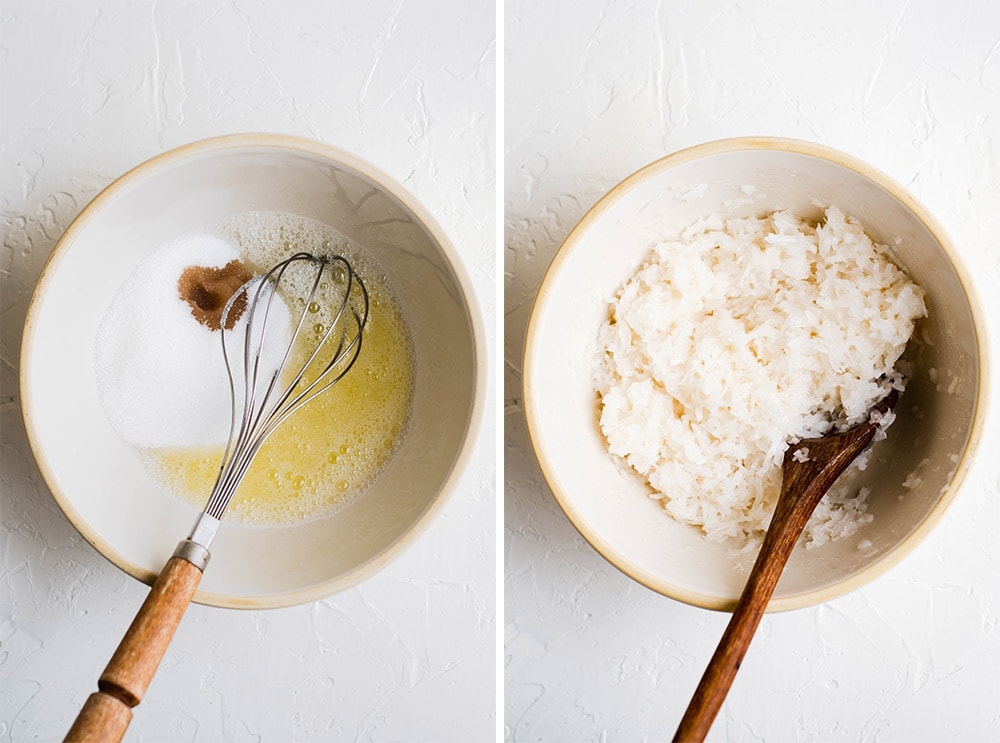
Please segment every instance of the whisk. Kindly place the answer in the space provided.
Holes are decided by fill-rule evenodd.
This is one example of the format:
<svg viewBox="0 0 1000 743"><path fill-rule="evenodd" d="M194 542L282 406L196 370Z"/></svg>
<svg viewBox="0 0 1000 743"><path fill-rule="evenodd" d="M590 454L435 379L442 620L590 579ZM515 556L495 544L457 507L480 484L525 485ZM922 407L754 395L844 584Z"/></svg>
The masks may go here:
<svg viewBox="0 0 1000 743"><path fill-rule="evenodd" d="M264 441L293 413L346 376L360 354L370 301L365 285L348 260L341 256L317 256L302 252L280 261L263 275L248 282L230 298L223 309L220 334L232 405L229 435L219 471L205 507L187 538L181 541L161 572L98 682L99 691L90 695L66 737L66 741L120 741L132 719L132 708L140 703L208 564L210 546L219 529L222 516ZM285 324L281 284L307 287L296 321L292 312ZM230 314L237 320L245 314L246 324L230 324ZM311 322L316 317L323 317L324 323Z"/></svg>

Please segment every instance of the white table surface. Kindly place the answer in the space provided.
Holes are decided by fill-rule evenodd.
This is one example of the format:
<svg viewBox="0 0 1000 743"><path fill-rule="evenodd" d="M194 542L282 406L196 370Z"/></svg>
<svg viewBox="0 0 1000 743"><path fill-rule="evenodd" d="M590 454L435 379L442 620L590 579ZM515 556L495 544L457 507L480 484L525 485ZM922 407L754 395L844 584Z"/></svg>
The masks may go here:
<svg viewBox="0 0 1000 743"><path fill-rule="evenodd" d="M560 511L539 472L526 435L520 396L521 353L531 301L555 249L586 210L618 181L647 163L689 145L731 136L772 135L814 140L860 157L908 187L943 222L978 282L996 350L1000 337L1000 5L990 0L954 3L912 0L809 2L507 0L505 7L504 271L505 611L505 739L510 743L668 741L729 617L668 600L629 580L587 545ZM1000 740L1000 519L1000 394L994 391L991 414L978 463L943 521L927 540L891 572L848 596L817 607L766 617L708 740L740 742L830 741L980 743Z"/></svg>
<svg viewBox="0 0 1000 743"><path fill-rule="evenodd" d="M96 193L118 175L161 151L209 136L250 130L302 135L353 152L404 184L437 219L460 253L475 286L493 350L496 283L496 45L495 6L488 0L440 0L427 4L382 0L367 3L291 2L4 2L0 3L0 176L2 180L2 556L0 560L0 741L58 740L66 732L147 590L106 561L79 536L60 512L36 471L21 423L17 386L19 337L32 287L59 234ZM470 467L439 518L398 561L352 590L306 606L271 611L240 611L191 606L125 740L155 743L242 741L492 741L496 728L496 422L490 406Z"/></svg>
<svg viewBox="0 0 1000 743"><path fill-rule="evenodd" d="M993 3L753 3L508 2L505 11L504 478L506 482L504 736L509 741L654 741L668 739L726 618L667 600L624 578L583 542L553 502L530 452L520 407L520 351L531 298L556 247L578 218L614 183L643 164L681 147L725 136L772 134L817 140L864 158L913 190L945 224L975 274L993 330L1000 322L1000 14ZM17 345L30 288L58 235L94 194L121 172L164 149L216 133L267 130L303 135L352 150L405 183L440 221L466 260L490 329L495 318L493 6L462 3L371 3L337 9L326 3L4 3L0 4L2 225L2 573L0 740L55 740L68 725L146 590L103 560L70 527L41 483L24 439L16 393ZM193 606L129 732L134 741L489 740L494 736L493 423L488 420L465 484L427 535L385 572L350 591L303 608L245 613ZM926 542L893 571L861 590L820 607L767 617L710 739L738 741L991 741L1000 738L1000 551L992 534L1000 516L1000 464L989 454L982 456L945 520ZM995 396L983 453L1000 448Z"/></svg>

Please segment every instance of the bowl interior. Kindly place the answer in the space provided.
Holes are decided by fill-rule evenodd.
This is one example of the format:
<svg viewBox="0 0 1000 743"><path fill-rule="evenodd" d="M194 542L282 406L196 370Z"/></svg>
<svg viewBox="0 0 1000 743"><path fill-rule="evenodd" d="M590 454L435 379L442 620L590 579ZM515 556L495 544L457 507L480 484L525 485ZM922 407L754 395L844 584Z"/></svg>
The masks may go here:
<svg viewBox="0 0 1000 743"><path fill-rule="evenodd" d="M415 378L410 429L401 448L365 495L336 515L295 527L267 528L224 525L212 549L212 559L195 600L229 607L279 605L312 600L353 584L388 561L432 511L463 456L479 393L475 314L444 237L398 185L342 152L286 138L234 137L200 143L157 158L120 179L96 199L65 234L40 282L26 328L22 362L25 419L44 477L64 510L83 535L116 564L148 581L194 524L195 510L168 493L144 470L138 453L118 438L105 419L97 393L93 358L95 331L114 293L139 262L157 246L236 214L252 210L289 212L325 222L368 250L383 268L400 301L414 342Z"/></svg>
<svg viewBox="0 0 1000 743"><path fill-rule="evenodd" d="M811 549L797 548L782 577L770 608L776 610L817 603L859 585L890 564L890 557L914 542L948 503L963 467L974 423L983 372L974 310L960 274L931 228L875 176L813 151L746 146L711 148L658 161L619 185L587 215L568 238L549 270L532 314L525 356L525 403L531 437L546 478L570 519L598 551L629 575L657 591L692 604L717 609L731 608L741 591L754 556L735 558L732 546L710 543L695 528L681 525L662 513L637 476L623 473L607 452L597 422L597 399L591 380L597 328L605 317L607 301L663 237L708 214L752 215L787 208L804 218L819 219L825 206L833 204L860 220L873 240L891 246L898 261L926 291L929 316L921 325L915 373L897 410L897 419L868 469L855 477L854 485L873 487L869 511L875 518L854 536Z"/></svg>

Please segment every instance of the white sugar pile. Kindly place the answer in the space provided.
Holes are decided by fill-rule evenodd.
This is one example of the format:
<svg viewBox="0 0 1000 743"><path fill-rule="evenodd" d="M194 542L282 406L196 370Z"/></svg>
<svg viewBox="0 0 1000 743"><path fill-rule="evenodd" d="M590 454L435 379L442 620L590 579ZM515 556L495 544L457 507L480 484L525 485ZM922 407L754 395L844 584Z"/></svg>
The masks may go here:
<svg viewBox="0 0 1000 743"><path fill-rule="evenodd" d="M657 245L646 263L624 284L610 305L608 322L600 328L595 386L601 397L601 426L610 450L646 479L666 511L681 522L699 526L712 541L757 539L769 522L780 487L782 458L790 442L857 425L892 386L901 387L904 381L894 369L914 329L915 321L926 314L922 291L891 260L886 247L874 245L856 222L831 206L822 225L813 226L784 211L761 218L729 219L714 215L687 229L679 239ZM805 542L821 543L851 534L866 519L865 492L858 496L825 498L807 527Z"/></svg>
<svg viewBox="0 0 1000 743"><path fill-rule="evenodd" d="M157 249L139 265L120 288L102 319L95 345L96 374L101 401L112 427L128 443L140 449L224 444L228 436L231 414L230 388L222 354L220 333L199 322L179 293L178 284L182 272L190 266L220 268L242 256L229 242L209 235L192 235ZM286 335L275 344L268 343L262 362L262 373L269 375L277 370L288 335L289 313L282 300L275 299L268 332L274 328ZM248 315L245 311L233 330L227 346L236 369L242 369L242 339Z"/></svg>

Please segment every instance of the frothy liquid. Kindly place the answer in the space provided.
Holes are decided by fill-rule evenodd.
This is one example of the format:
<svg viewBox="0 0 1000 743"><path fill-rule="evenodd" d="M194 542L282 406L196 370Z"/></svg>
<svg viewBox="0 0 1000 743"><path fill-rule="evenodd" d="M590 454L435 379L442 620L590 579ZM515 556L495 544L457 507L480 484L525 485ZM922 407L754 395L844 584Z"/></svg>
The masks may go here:
<svg viewBox="0 0 1000 743"><path fill-rule="evenodd" d="M299 523L329 515L349 505L364 491L396 450L406 430L413 387L413 348L398 304L380 268L327 224L283 213L250 213L231 218L219 228L219 234L237 246L248 264L259 274L296 252L340 254L348 258L369 289L370 307L361 353L346 376L286 420L264 444L246 474L225 514L227 519L255 525L282 525ZM179 497L202 509L218 473L225 442L218 446L148 450L151 467ZM307 309L312 332L306 334L289 365L297 369L326 328L325 306L316 302ZM283 297L296 321L303 308L308 289L282 280Z"/></svg>

